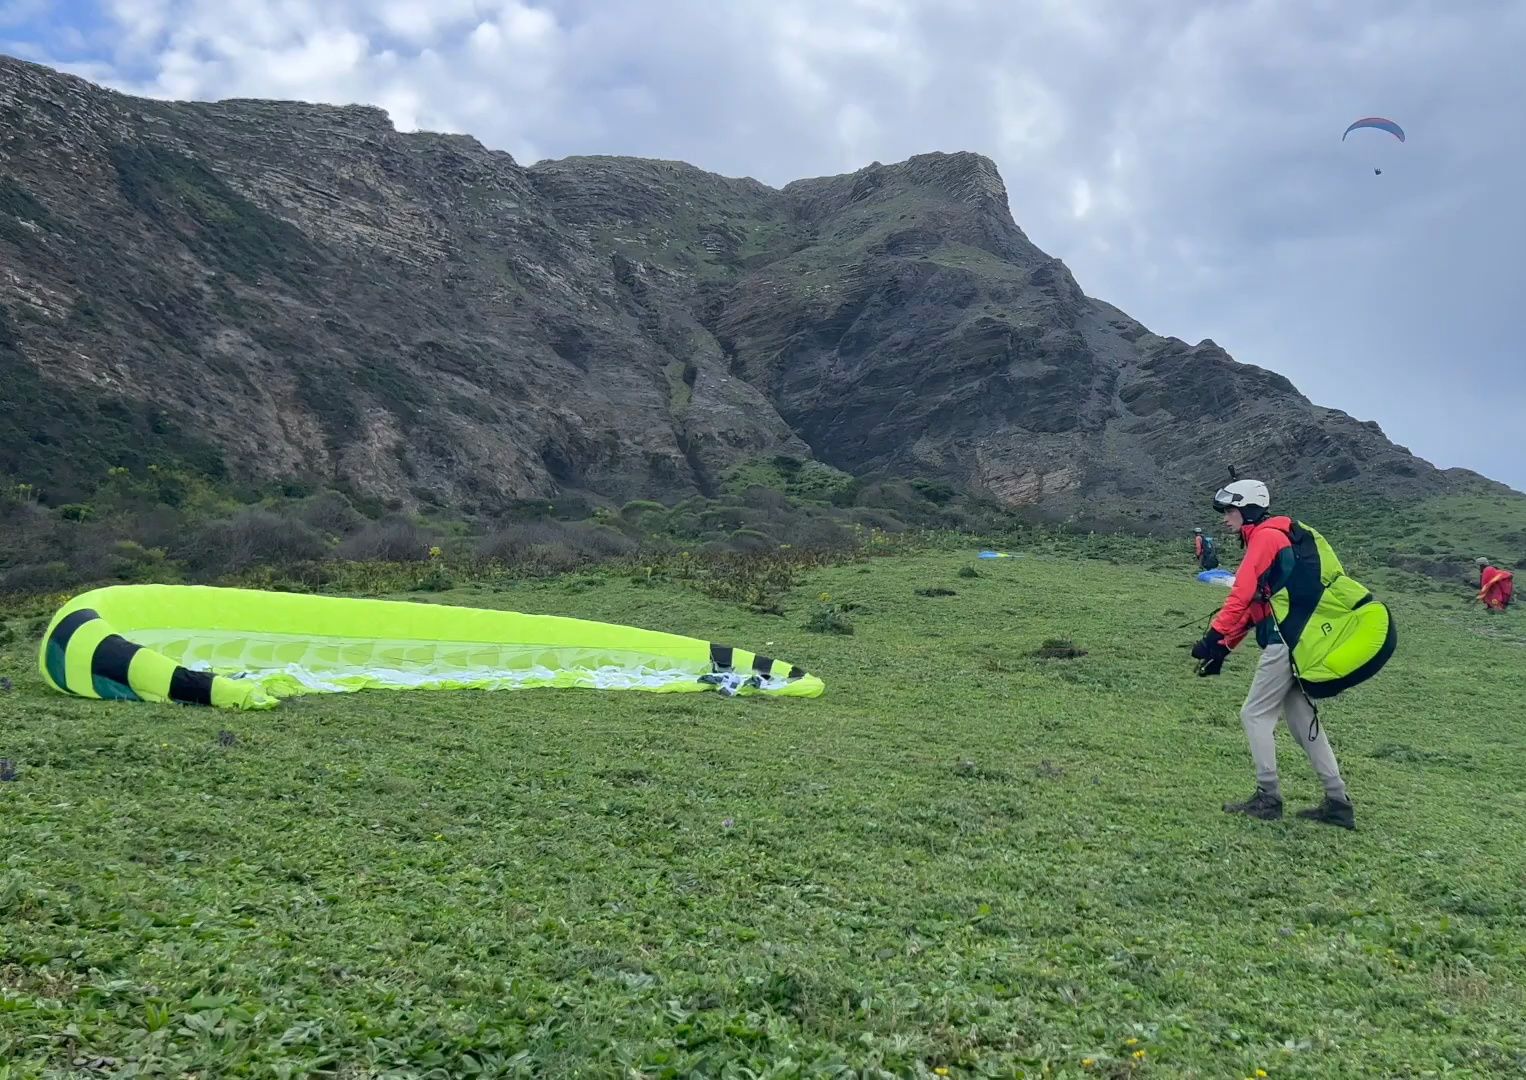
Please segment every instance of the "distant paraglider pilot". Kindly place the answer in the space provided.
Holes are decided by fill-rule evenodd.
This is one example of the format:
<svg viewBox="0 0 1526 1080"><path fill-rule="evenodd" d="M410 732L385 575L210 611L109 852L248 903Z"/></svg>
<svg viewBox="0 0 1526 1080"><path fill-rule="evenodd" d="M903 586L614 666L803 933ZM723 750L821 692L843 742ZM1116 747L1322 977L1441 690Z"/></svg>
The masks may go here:
<svg viewBox="0 0 1526 1080"><path fill-rule="evenodd" d="M1201 528L1194 528L1194 546L1195 556L1201 571L1208 571L1218 568L1220 564L1217 556L1215 543L1212 537L1205 535Z"/></svg>
<svg viewBox="0 0 1526 1080"><path fill-rule="evenodd" d="M1504 612L1513 598L1513 574L1509 571L1492 566L1486 558L1480 557L1475 561L1479 568L1480 577L1478 598L1484 605L1487 610Z"/></svg>

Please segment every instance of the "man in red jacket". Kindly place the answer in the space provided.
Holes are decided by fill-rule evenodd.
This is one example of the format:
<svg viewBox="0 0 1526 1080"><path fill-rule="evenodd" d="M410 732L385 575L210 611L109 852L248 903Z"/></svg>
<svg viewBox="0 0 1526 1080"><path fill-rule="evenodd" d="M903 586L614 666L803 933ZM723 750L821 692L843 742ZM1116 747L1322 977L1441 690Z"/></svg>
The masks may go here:
<svg viewBox="0 0 1526 1080"><path fill-rule="evenodd" d="M1513 576L1511 572L1494 567L1484 557L1476 560L1480 570L1480 590L1477 598L1490 610L1503 611L1508 607L1513 595Z"/></svg>
<svg viewBox="0 0 1526 1080"><path fill-rule="evenodd" d="M1192 655L1201 662L1199 675L1218 675L1225 658L1254 629L1263 653L1241 712L1255 770L1257 789L1247 801L1225 805L1223 810L1271 821L1282 817L1283 805L1276 763L1275 734L1279 714L1301 745L1324 786L1325 798L1319 806L1297 812L1299 817L1354 829L1354 811L1328 739L1316 722L1314 708L1294 675L1291 654L1320 590L1318 559L1298 559L1290 534L1295 524L1288 516L1269 517L1270 496L1266 484L1255 480L1236 480L1215 493L1214 508L1224 515L1224 526L1238 534L1245 551L1230 594L1202 640L1193 647ZM1280 626L1270 603L1271 595L1287 589L1291 606L1285 624Z"/></svg>

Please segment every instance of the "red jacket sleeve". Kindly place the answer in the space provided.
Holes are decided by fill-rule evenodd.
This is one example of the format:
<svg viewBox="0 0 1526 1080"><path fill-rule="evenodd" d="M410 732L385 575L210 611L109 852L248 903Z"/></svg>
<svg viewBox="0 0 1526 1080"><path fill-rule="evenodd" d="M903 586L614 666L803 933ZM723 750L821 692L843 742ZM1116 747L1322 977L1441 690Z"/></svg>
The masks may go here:
<svg viewBox="0 0 1526 1080"><path fill-rule="evenodd" d="M1225 603L1211 624L1212 629L1218 632L1228 648L1233 649L1242 641L1251 627L1268 615L1269 605L1257 598L1256 594L1261 579L1283 548L1291 546L1289 538L1280 529L1263 527L1252 532L1244 558L1235 572L1235 582Z"/></svg>

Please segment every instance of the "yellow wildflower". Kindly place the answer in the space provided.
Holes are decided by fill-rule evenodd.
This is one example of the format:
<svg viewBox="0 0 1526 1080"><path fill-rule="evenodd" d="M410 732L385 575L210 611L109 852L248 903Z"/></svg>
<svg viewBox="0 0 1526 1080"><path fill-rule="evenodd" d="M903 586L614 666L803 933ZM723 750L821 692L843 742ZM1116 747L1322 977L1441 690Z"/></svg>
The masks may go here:
<svg viewBox="0 0 1526 1080"><path fill-rule="evenodd" d="M1137 1037L1131 1037L1125 1040L1125 1046L1132 1046L1136 1045L1139 1041Z"/></svg>
<svg viewBox="0 0 1526 1080"><path fill-rule="evenodd" d="M439 559L442 555L442 549L438 546L431 546L428 551L429 558L434 559Z"/></svg>
<svg viewBox="0 0 1526 1080"><path fill-rule="evenodd" d="M1089 1057L1082 1059L1081 1065L1085 1068L1091 1069L1095 1064L1095 1059Z"/></svg>
<svg viewBox="0 0 1526 1080"><path fill-rule="evenodd" d="M1268 1074L1265 1070L1257 1068L1255 1075L1258 1078L1267 1078Z"/></svg>
<svg viewBox="0 0 1526 1080"><path fill-rule="evenodd" d="M947 1067L939 1066L933 1070L936 1075L941 1076L949 1076L949 1070Z"/></svg>
<svg viewBox="0 0 1526 1080"><path fill-rule="evenodd" d="M1134 1051L1133 1058L1137 1060L1141 1060L1145 1058L1147 1052L1143 1049L1141 1049Z"/></svg>

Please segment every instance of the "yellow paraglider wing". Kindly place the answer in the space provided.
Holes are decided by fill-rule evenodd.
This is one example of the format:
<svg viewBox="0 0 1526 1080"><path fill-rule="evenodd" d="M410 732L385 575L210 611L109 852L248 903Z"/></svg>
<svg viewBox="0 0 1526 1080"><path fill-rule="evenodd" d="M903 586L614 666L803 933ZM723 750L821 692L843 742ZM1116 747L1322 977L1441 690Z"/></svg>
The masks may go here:
<svg viewBox="0 0 1526 1080"><path fill-rule="evenodd" d="M175 702L244 709L270 708L287 696L368 689L497 689L543 687L583 687L671 692L709 690L814 698L825 689L820 679L784 661L691 637L575 618L420 603L195 586L123 585L95 590L74 598L55 614L40 644L38 661L44 680L56 690L88 698Z"/></svg>

